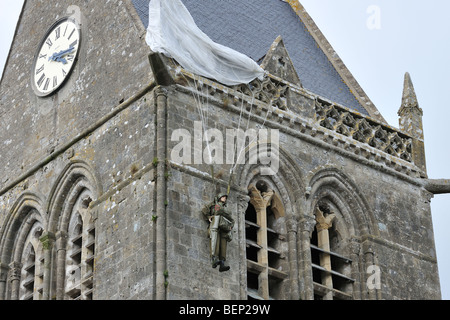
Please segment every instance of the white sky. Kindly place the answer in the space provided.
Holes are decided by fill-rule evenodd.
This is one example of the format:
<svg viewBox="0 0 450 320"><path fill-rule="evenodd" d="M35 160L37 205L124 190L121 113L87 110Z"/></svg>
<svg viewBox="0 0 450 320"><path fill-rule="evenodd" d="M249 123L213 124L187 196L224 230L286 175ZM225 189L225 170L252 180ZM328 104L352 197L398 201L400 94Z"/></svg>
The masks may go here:
<svg viewBox="0 0 450 320"><path fill-rule="evenodd" d="M398 117L397 112L400 106L405 72L410 72L420 105L424 112L424 127L428 174L433 179L450 178L450 144L447 137L450 113L446 96L449 91L450 60L448 54L450 47L450 20L447 15L450 10L450 0L431 0L424 4L423 0L300 0L303 5L370 98L390 125L398 127ZM443 299L450 300L450 232L446 231L450 223L450 195L439 195L432 200L432 211ZM22 0L0 0L0 78L2 72L22 4Z"/></svg>

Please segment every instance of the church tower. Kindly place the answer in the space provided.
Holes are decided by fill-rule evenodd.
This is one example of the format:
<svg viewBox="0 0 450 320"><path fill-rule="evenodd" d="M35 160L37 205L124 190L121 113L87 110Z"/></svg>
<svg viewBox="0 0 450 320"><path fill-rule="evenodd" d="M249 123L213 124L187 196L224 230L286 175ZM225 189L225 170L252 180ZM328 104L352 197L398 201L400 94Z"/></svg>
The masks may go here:
<svg viewBox="0 0 450 320"><path fill-rule="evenodd" d="M149 0L84 1L80 0L40 1L25 0L0 86L0 300L181 299L210 300L264 300L441 299L430 204L433 193L450 193L449 180L428 180L426 172L422 116L410 77L406 74L399 129L388 124L298 1L260 0L163 0L166 5L176 4L192 17L192 21L211 41L246 56L244 60L264 71L247 82L230 85L191 70L171 55L152 51L146 41L150 19ZM227 209L235 225L219 238L220 258L230 270L211 257L218 245L212 245L218 226L211 225L209 213ZM215 197L226 194L226 206Z"/></svg>

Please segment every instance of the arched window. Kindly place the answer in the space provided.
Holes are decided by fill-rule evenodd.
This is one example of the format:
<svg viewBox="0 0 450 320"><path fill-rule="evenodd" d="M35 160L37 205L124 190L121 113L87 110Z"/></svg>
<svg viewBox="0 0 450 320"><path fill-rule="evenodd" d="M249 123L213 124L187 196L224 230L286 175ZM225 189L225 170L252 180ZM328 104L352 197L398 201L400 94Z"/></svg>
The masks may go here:
<svg viewBox="0 0 450 320"><path fill-rule="evenodd" d="M72 214L69 224L68 241L68 248L66 252L66 281L65 288L66 294L68 298L77 300L81 298L81 260L82 250L82 237L83 225L82 220L80 214L76 212L77 213Z"/></svg>
<svg viewBox="0 0 450 320"><path fill-rule="evenodd" d="M95 229L88 211L89 203L92 201L87 190L84 190L77 199L74 204L70 217L68 227L68 237L66 253L66 267L65 286L65 299L76 300L92 300L94 263L95 245Z"/></svg>
<svg viewBox="0 0 450 320"><path fill-rule="evenodd" d="M246 239L247 279L247 290L249 299L277 299L283 296L281 285L284 279L288 278L287 267L282 247L286 237L280 233L279 218L285 214L278 196L274 196L274 191L269 188L266 183L259 180L256 186L250 186L250 202L246 211L245 221Z"/></svg>
<svg viewBox="0 0 450 320"><path fill-rule="evenodd" d="M6 228L5 239L1 259L7 263L8 269L8 275L3 294L4 299L17 300L42 300L44 292L44 250L42 241L44 220L40 213L32 204L40 208L37 198L30 194L25 194L19 198L5 224Z"/></svg>
<svg viewBox="0 0 450 320"><path fill-rule="evenodd" d="M316 206L315 212L316 224L312 234L310 248L311 246L311 254L314 290L314 298L318 300L331 300L352 299L352 286L355 280L350 277L352 260L347 256L337 226L337 219L341 218L336 208L329 203L322 202Z"/></svg>
<svg viewBox="0 0 450 320"><path fill-rule="evenodd" d="M49 206L49 224L48 229L55 234L55 246L56 254L53 269L54 278L51 284L57 300L93 300L94 278L95 232L95 220L89 207L96 195L102 193L100 185L95 183L97 180L90 167L84 161L72 161L62 172L50 194Z"/></svg>
<svg viewBox="0 0 450 320"><path fill-rule="evenodd" d="M44 257L42 247L42 245L39 240L42 234L43 230L40 223L36 222L30 232L25 243L25 250L23 251L21 263L22 267L21 274L19 300L41 300L43 293L43 271Z"/></svg>

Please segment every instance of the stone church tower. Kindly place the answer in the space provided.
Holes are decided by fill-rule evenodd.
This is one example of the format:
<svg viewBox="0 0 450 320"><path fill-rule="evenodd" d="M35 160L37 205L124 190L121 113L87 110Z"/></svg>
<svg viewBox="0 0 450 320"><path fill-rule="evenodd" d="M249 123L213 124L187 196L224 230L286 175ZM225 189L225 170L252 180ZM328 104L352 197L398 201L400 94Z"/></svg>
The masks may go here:
<svg viewBox="0 0 450 320"><path fill-rule="evenodd" d="M249 56L266 70L266 76L249 83L230 87L183 70L174 60L151 52L145 40L149 0L96 1L66 0L55 2L26 0L0 85L0 299L293 299L441 299L430 207L432 194L450 192L449 181L427 179L421 114L410 76L406 74L399 129L389 126L297 0L200 1L182 0L200 28L215 41ZM266 136L265 145L279 165L274 175L263 174L269 163L251 160L264 143L250 141L244 149L245 161L233 166L233 162L175 161L182 133L192 136L191 152L205 154L204 132L224 133L232 129L276 132L278 136ZM228 243L227 264L232 268L225 273L211 268L207 224L200 211L219 192L229 191L228 206L235 219L232 241ZM228 150L226 138L215 152Z"/></svg>

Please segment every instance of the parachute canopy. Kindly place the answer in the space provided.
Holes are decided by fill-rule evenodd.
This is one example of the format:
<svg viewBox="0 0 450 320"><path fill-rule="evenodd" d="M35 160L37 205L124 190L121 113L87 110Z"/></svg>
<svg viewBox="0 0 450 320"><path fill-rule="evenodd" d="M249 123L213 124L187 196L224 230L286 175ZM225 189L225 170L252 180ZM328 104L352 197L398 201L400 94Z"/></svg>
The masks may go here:
<svg viewBox="0 0 450 320"><path fill-rule="evenodd" d="M151 0L149 6L149 23L147 31L146 40L152 51L161 53L176 60L184 69L195 74L210 78L229 86L244 83L248 83L257 78L262 79L265 72L257 63L247 56L230 48L214 42L203 32L198 27L188 10L180 0Z"/></svg>

